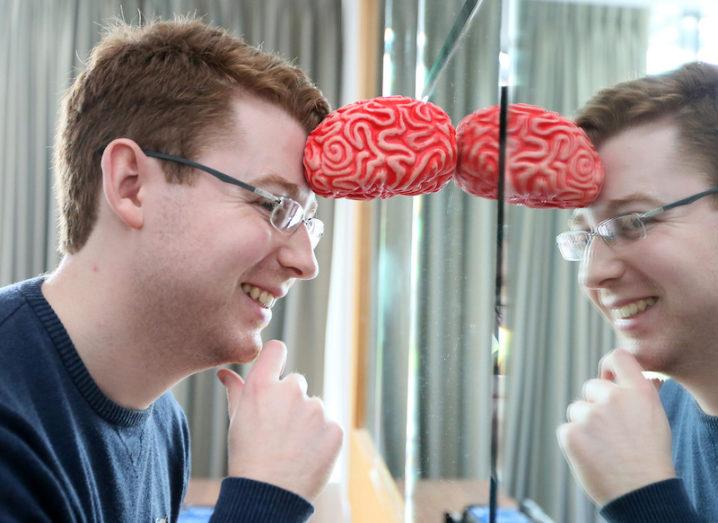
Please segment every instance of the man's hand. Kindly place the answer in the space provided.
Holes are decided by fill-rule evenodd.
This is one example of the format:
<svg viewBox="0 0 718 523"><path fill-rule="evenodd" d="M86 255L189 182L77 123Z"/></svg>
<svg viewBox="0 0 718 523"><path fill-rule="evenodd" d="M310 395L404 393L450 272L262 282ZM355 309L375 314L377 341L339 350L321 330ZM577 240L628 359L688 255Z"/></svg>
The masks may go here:
<svg viewBox="0 0 718 523"><path fill-rule="evenodd" d="M642 369L632 354L617 348L603 358L600 365L600 378L587 381L583 388L583 400L572 403L567 410L568 422L558 427L557 434L559 442L577 480L597 504L601 505L646 485L675 477L671 454L671 434L669 425L655 386L642 376Z"/></svg>
<svg viewBox="0 0 718 523"><path fill-rule="evenodd" d="M235 373L227 369L220 369L217 374L227 389L230 422L228 440L229 451L228 468L229 476L239 476L272 484L295 493L311 501L319 494L328 480L342 443L342 431L337 423L327 420L321 399L307 397L307 382L302 375L292 373L280 379L286 360L286 346L278 340L266 343L245 382Z"/></svg>

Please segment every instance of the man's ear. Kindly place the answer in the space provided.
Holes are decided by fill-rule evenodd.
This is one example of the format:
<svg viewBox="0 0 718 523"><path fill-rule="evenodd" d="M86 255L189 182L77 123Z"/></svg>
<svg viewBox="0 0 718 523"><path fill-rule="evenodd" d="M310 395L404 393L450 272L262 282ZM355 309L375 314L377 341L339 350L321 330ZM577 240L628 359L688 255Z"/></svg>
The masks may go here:
<svg viewBox="0 0 718 523"><path fill-rule="evenodd" d="M148 161L138 145L130 139L121 138L111 141L104 151L101 162L104 196L110 208L117 218L131 228L136 229L141 229L144 222L144 215L143 202L146 190L145 184L146 180L145 171L148 166Z"/></svg>

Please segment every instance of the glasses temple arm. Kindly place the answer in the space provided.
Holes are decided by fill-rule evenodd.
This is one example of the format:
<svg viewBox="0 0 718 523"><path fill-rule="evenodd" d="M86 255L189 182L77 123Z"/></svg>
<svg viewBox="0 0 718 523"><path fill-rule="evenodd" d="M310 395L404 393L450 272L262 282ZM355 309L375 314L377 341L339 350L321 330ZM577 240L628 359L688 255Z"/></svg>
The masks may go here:
<svg viewBox="0 0 718 523"><path fill-rule="evenodd" d="M198 163L191 160L155 151L147 150L143 150L144 154L150 157L173 162L189 166L205 172L215 177L224 182L235 185L265 198L271 201L277 201L281 199L264 190L227 175L210 167Z"/></svg>
<svg viewBox="0 0 718 523"><path fill-rule="evenodd" d="M713 188L683 199L652 210L645 213L641 214L641 218L648 219L652 218L657 215L673 208L690 204L703 197L708 195L718 193L718 187L713 187Z"/></svg>

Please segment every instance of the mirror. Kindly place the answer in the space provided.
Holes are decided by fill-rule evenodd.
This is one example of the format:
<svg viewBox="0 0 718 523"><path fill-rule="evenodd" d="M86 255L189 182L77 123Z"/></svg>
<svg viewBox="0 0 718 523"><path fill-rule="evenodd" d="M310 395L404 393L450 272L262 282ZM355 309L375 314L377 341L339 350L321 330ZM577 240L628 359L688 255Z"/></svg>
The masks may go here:
<svg viewBox="0 0 718 523"><path fill-rule="evenodd" d="M466 195L452 183L436 194L372 202L374 254L372 280L371 342L366 359L367 386L365 423L407 501L406 521L440 521L442 510L456 509L463 502L486 503L490 464L491 391L497 202ZM433 83L432 66L437 58L442 65L429 100L446 110L455 126L469 112L498 104L499 52L505 53L510 65L510 103L531 103L570 118L600 88L651 73L665 71L697 59L716 62L717 8L708 1L620 0L522 0L446 1L386 0L382 95L400 94L420 98L427 83ZM498 345L505 378L500 404L505 406L499 441L499 474L503 503L533 501L552 521L599 521L593 506L574 481L557 444L554 430L564 421L566 406L577 396L584 381L595 375L599 357L616 345L613 332L580 292L576 267L563 260L555 248L554 236L564 229L570 212L505 206L502 306L505 334ZM445 46L458 32L462 35L453 46Z"/></svg>
<svg viewBox="0 0 718 523"><path fill-rule="evenodd" d="M570 212L509 206L507 220L507 326L512 335L507 379L505 436L501 442L504 459L503 489L517 499L531 498L555 521L600 521L593 506L574 481L557 445L555 430L565 419L566 406L580 396L582 383L596 375L599 358L618 344L611 328L593 308L577 281L578 264L564 261L555 246L555 235L567 228ZM715 62L716 2L647 0L612 0L570 1L518 0L511 3L512 21L507 51L514 64L512 101L534 104L571 118L601 88L650 74L671 70L686 62L702 60Z"/></svg>
<svg viewBox="0 0 718 523"><path fill-rule="evenodd" d="M490 382L482 377L491 375L491 338L493 330L494 242L495 202L474 198L461 191L452 182L438 193L417 197L398 197L372 203L374 252L371 345L366 363L367 388L365 424L406 499L406 521L442 521L442 510L458 510L471 501L486 501L488 487L491 398ZM501 26L501 1L388 0L385 5L385 40L382 95L402 95L421 99L428 85L432 91L429 100L447 112L454 124L477 108L498 103L498 55Z"/></svg>

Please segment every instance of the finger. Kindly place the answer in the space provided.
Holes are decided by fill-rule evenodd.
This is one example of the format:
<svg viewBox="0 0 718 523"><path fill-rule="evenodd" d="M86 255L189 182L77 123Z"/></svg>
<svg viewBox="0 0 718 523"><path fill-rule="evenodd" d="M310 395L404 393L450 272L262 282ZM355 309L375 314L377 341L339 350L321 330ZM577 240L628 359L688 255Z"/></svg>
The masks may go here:
<svg viewBox="0 0 718 523"><path fill-rule="evenodd" d="M282 381L290 383L294 383L301 391L304 396L306 396L308 388L308 383L304 375L297 373L291 373L284 377Z"/></svg>
<svg viewBox="0 0 718 523"><path fill-rule="evenodd" d="M582 421L586 419L590 413L591 409L591 405L587 402L579 400L570 404L567 408L566 415L566 419L570 422L578 422Z"/></svg>
<svg viewBox="0 0 718 523"><path fill-rule="evenodd" d="M657 391L660 391L661 385L662 387L664 381L660 378L648 378L648 380L654 387Z"/></svg>
<svg viewBox="0 0 718 523"><path fill-rule="evenodd" d="M612 389L617 386L613 383L604 379L591 379L584 384L582 390L582 396L586 401L596 403L607 401Z"/></svg>
<svg viewBox="0 0 718 523"><path fill-rule="evenodd" d="M243 378L233 371L225 368L222 368L217 371L217 376L220 381L225 387L227 395L228 413L229 417L231 418L235 412L238 398L241 393L244 386L244 382Z"/></svg>
<svg viewBox="0 0 718 523"><path fill-rule="evenodd" d="M600 360L598 366L598 379L606 380L611 381L615 381L615 377L613 373L609 368L606 361L611 355L613 351L603 355Z"/></svg>
<svg viewBox="0 0 718 523"><path fill-rule="evenodd" d="M314 405L317 409L322 411L322 412L326 413L323 400L318 396L311 396L313 397L309 398L309 402Z"/></svg>
<svg viewBox="0 0 718 523"><path fill-rule="evenodd" d="M642 374L643 370L634 356L627 351L619 348L612 351L601 360L600 365L600 376L604 379L610 379L621 385L640 387L645 386L647 382Z"/></svg>
<svg viewBox="0 0 718 523"><path fill-rule="evenodd" d="M286 363L287 351L285 344L277 340L272 340L265 343L258 357L248 375L246 379L251 380L265 382L275 382L279 380L282 372Z"/></svg>

